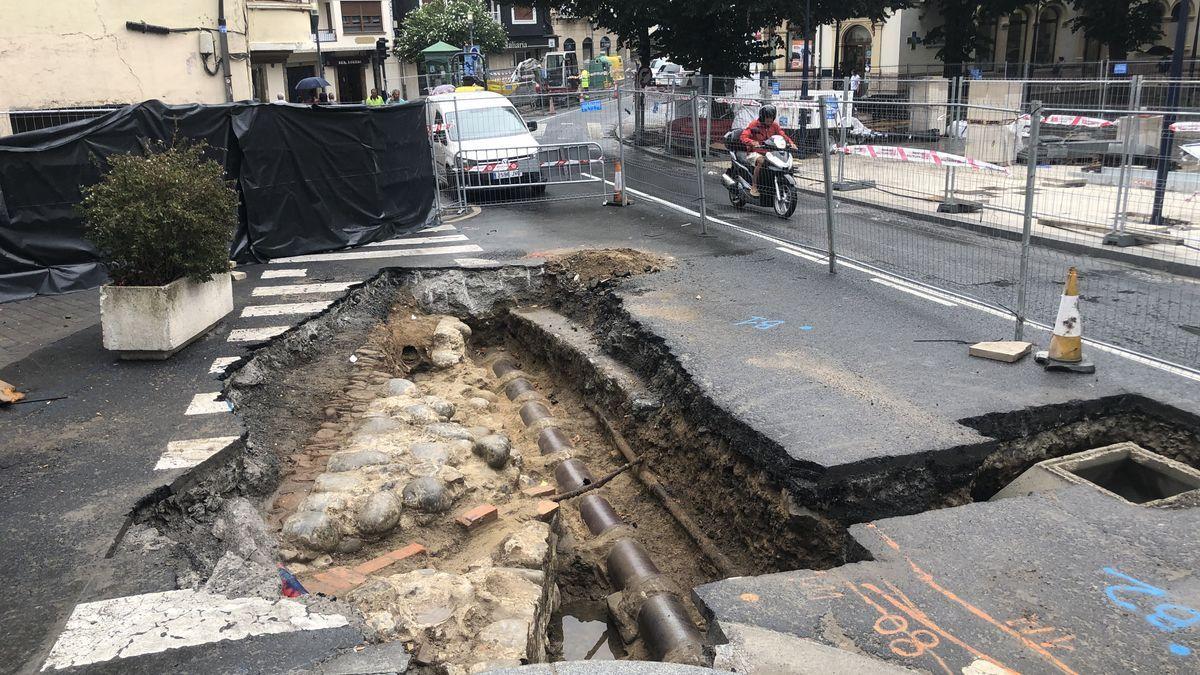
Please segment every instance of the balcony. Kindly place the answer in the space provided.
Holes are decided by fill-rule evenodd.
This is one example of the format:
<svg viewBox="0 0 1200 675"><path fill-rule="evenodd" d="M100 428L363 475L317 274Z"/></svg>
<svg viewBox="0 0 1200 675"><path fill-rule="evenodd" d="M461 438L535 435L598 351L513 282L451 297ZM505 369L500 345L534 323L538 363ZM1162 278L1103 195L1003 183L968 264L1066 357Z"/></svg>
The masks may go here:
<svg viewBox="0 0 1200 675"><path fill-rule="evenodd" d="M310 33L310 37L314 42L329 43L336 42L338 38L336 30L330 29L321 29L315 34Z"/></svg>

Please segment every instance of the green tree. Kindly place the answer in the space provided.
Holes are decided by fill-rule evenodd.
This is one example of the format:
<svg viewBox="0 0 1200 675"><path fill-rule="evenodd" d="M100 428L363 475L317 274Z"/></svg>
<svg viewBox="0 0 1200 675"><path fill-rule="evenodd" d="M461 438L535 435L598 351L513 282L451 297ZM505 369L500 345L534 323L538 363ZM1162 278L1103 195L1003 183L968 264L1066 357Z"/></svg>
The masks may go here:
<svg viewBox="0 0 1200 675"><path fill-rule="evenodd" d="M945 64L944 74L948 77L962 75L962 64L971 62L977 55L992 46L993 37L982 30L988 22L1010 12L1022 4L1022 0L989 0L982 4L975 0L933 0L926 4L926 13L936 13L941 22L928 31L924 38L926 42L940 45L935 56Z"/></svg>
<svg viewBox="0 0 1200 675"><path fill-rule="evenodd" d="M507 35L502 25L493 19L483 0L431 0L404 17L400 35L395 42L394 54L402 60L412 62L418 61L422 50L439 41L456 46L466 46L470 41L473 32L474 42L483 53L497 53L504 49L507 39ZM473 22L468 20L468 15L473 16Z"/></svg>
<svg viewBox="0 0 1200 675"><path fill-rule="evenodd" d="M1071 0L1072 6L1078 14L1067 23L1073 32L1083 31L1085 36L1107 45L1110 59L1124 59L1132 51L1143 45L1157 41L1162 35L1161 29L1163 14L1159 0Z"/></svg>

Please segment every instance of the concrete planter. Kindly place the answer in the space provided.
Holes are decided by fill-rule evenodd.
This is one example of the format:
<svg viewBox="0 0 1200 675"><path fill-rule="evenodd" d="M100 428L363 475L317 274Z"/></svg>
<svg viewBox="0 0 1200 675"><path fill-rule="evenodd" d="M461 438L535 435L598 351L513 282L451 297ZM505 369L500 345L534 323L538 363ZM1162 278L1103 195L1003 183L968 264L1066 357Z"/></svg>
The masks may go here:
<svg viewBox="0 0 1200 675"><path fill-rule="evenodd" d="M231 277L228 273L215 275L209 282L199 283L183 278L162 286L126 286L106 285L101 290L101 318L104 348L119 352L122 359L166 359L205 333L233 309Z"/></svg>

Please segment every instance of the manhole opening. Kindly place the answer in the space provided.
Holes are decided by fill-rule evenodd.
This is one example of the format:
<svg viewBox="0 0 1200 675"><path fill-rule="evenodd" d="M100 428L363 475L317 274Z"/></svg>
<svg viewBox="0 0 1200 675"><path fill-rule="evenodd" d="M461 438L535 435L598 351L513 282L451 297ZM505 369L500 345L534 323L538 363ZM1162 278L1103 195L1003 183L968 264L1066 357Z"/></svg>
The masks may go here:
<svg viewBox="0 0 1200 675"><path fill-rule="evenodd" d="M1173 468L1146 456L1125 450L1078 462L1073 465L1064 467L1069 472L1133 503L1140 504L1166 499L1200 488L1200 479L1182 474Z"/></svg>

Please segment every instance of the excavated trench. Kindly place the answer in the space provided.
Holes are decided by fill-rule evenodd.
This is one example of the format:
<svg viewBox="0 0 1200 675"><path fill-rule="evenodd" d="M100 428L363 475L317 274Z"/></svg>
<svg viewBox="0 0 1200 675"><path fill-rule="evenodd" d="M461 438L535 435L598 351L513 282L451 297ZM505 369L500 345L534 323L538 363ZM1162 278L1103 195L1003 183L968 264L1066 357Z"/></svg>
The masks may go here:
<svg viewBox="0 0 1200 675"><path fill-rule="evenodd" d="M1194 467L1200 466L1200 420L1142 397L1124 396L961 420L993 441L827 471L787 465L782 448L707 397L661 340L626 313L612 288L621 277L650 272L671 262L631 250L566 254L542 266L470 270L389 270L258 352L230 375L226 392L249 429L245 441L139 507L134 521L184 545L190 567L179 579L204 579L213 592L235 592L248 584L212 585L238 564L265 579L281 561L308 589L354 619L371 640L404 640L419 667L434 672L475 672L481 665L582 658L656 658L694 662L686 630L703 632L703 618L689 600L691 588L720 578L808 568L824 569L867 558L845 531L853 523L986 500L1038 461L1126 440ZM230 513L245 514L248 501L264 515L259 533L229 536ZM564 478L561 467L568 459L587 469ZM555 503L546 499L570 488L584 493ZM659 574L628 572L647 561Z"/></svg>

